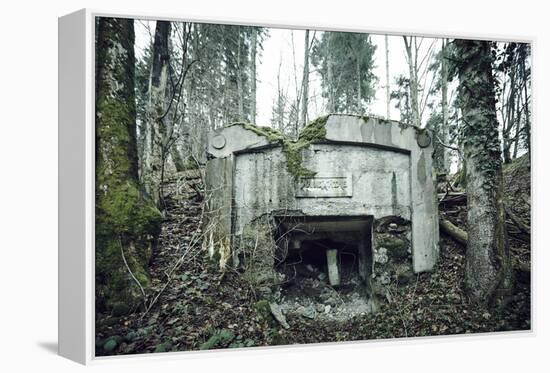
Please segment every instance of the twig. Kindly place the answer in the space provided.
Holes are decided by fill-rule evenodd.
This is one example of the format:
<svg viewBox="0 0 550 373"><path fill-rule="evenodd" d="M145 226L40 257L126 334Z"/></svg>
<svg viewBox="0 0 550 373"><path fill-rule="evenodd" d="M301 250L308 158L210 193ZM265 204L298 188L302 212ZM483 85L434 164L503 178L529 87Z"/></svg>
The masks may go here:
<svg viewBox="0 0 550 373"><path fill-rule="evenodd" d="M136 283L139 287L143 297L144 307L146 304L146 295L144 290L141 284L140 283L134 275L129 266L125 257L122 242L122 240L119 235L119 240L121 251L121 255L124 263L131 277Z"/></svg>

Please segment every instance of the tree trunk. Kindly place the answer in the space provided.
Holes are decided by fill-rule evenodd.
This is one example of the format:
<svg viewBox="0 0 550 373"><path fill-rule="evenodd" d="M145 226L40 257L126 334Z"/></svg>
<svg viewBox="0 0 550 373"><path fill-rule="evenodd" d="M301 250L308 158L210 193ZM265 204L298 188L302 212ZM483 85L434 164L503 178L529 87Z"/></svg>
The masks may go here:
<svg viewBox="0 0 550 373"><path fill-rule="evenodd" d="M237 87L238 93L237 91L238 103L238 120L241 121L245 120L244 115L244 107L243 88L242 67L241 60L242 56L241 37L241 30L239 25L238 28L237 39L238 37L237 46Z"/></svg>
<svg viewBox="0 0 550 373"><path fill-rule="evenodd" d="M360 58L360 56L356 56L356 69L357 89L357 104L356 102L357 108L357 113L362 116L362 109L361 100L362 102L361 84L362 80L361 79Z"/></svg>
<svg viewBox="0 0 550 373"><path fill-rule="evenodd" d="M177 172L181 172L185 169L185 165L183 159L179 150L178 151L178 147L174 144L171 148L170 150L170 154L175 167Z"/></svg>
<svg viewBox="0 0 550 373"><path fill-rule="evenodd" d="M512 55L512 63L510 67L510 91L508 99L506 103L507 111L507 125L503 129L503 153L504 163L510 163L511 159L511 144L510 135L515 124L516 124L515 117L516 93L516 88L517 84L516 79L516 60L514 55ZM511 53L514 54L515 53L512 49Z"/></svg>
<svg viewBox="0 0 550 373"><path fill-rule="evenodd" d="M447 44L446 38L442 40L441 73L442 116L442 123L440 133L441 139L443 143L448 144L449 142L448 97L448 79L447 56L446 52ZM443 147L442 155L443 157L441 164L443 168L441 172L448 174L450 170L450 166L449 151L447 148Z"/></svg>
<svg viewBox="0 0 550 373"><path fill-rule="evenodd" d="M516 119L517 123L515 127L515 134L513 140L514 149L512 158L514 159L517 158L519 143L519 139L521 131L522 109L522 103L521 101L522 97L521 93L520 93L517 99L516 108Z"/></svg>
<svg viewBox="0 0 550 373"><path fill-rule="evenodd" d="M138 181L138 167L136 133L136 117L134 79L134 35L133 20L101 17L98 24L96 51L96 226L96 306L100 309L112 310L116 313L125 313L140 305L144 298L143 290L149 285L149 276L147 270L147 264L151 256L154 243L160 231L160 214L153 204L140 196Z"/></svg>
<svg viewBox="0 0 550 373"><path fill-rule="evenodd" d="M252 30L251 41L251 84L251 122L254 123L256 122L257 111L256 106L256 66L257 44L257 28L253 26Z"/></svg>
<svg viewBox="0 0 550 373"><path fill-rule="evenodd" d="M411 102L411 109L413 120L413 125L420 127L420 120L418 100L418 82L416 74L415 60L416 56L412 53L412 43L415 37L410 37L410 38L403 36L407 56L407 60L409 69L409 83Z"/></svg>
<svg viewBox="0 0 550 373"><path fill-rule="evenodd" d="M523 56L521 66L522 70L522 74L524 81L524 93L525 103L524 101L525 109L525 120L524 135L526 139L526 143L528 151L529 157L531 159L531 151L530 124L530 120L529 99L527 83L529 76L527 76L526 67L526 61L525 63L526 56Z"/></svg>
<svg viewBox="0 0 550 373"><path fill-rule="evenodd" d="M388 35L385 35L385 54L386 76L386 110L387 112L386 119L390 120L390 84L389 63L389 50L388 39Z"/></svg>
<svg viewBox="0 0 550 373"><path fill-rule="evenodd" d="M466 264L465 281L466 289L473 300L482 303L503 300L503 296L510 288L510 261L505 226L505 212L503 202L503 186L502 167L495 102L490 42L470 40L456 40L457 56L462 59L457 62L460 82L459 91L463 119L464 153L468 201L468 245L466 253Z"/></svg>
<svg viewBox="0 0 550 373"><path fill-rule="evenodd" d="M309 88L309 30L305 30L304 51L304 62L302 84L302 110L301 117L302 129L307 124L307 120Z"/></svg>
<svg viewBox="0 0 550 373"><path fill-rule="evenodd" d="M331 51L331 43L332 39L329 35L329 41L327 44L327 49L325 52L327 56L327 69L328 87L329 87L328 91L329 95L328 99L329 111L331 113L335 113L336 111L335 95L334 90L334 86L335 82L334 80L333 57Z"/></svg>
<svg viewBox="0 0 550 373"><path fill-rule="evenodd" d="M168 85L170 57L168 43L170 32L170 22L166 21L157 21L153 46L153 58L151 74L150 91L150 106L148 112L148 129L150 132L149 154L146 160L146 173L144 180L147 191L157 206L160 206L161 197L161 184L166 152L164 148L166 128L165 124L167 107Z"/></svg>

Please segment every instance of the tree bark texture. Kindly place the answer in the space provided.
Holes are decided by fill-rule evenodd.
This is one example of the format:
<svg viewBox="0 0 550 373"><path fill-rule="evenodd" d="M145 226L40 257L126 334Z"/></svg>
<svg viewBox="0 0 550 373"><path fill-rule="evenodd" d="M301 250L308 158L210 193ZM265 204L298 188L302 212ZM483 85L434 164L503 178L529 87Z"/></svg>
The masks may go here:
<svg viewBox="0 0 550 373"><path fill-rule="evenodd" d="M495 104L494 83L491 66L492 58L489 42L470 40L455 40L459 81L459 91L463 120L462 127L468 201L468 245L466 253L466 264L465 281L466 289L473 300L480 302L500 301L510 286L510 261L505 226L505 212L503 202L503 187L502 164Z"/></svg>
<svg viewBox="0 0 550 373"><path fill-rule="evenodd" d="M447 48L447 39L442 39L441 74L441 91L442 123L440 133L442 141L446 144L450 143L449 138L449 126L448 93L448 77L447 54L446 52ZM450 171L450 163L449 150L444 147L442 153L443 158L441 164L443 168L441 172L448 174Z"/></svg>
<svg viewBox="0 0 550 373"><path fill-rule="evenodd" d="M169 21L157 21L153 46L153 57L150 88L150 106L148 112L148 130L150 134L148 140L146 152L144 183L147 191L154 201L157 206L160 206L161 197L161 182L165 159L167 155L164 148L166 131L168 90L168 84L170 63L169 40L171 27Z"/></svg>
<svg viewBox="0 0 550 373"><path fill-rule="evenodd" d="M250 75L251 83L251 95L250 99L251 103L251 122L256 123L257 110L256 107L256 73L257 46L257 36L258 31L257 28L253 27L251 33L251 59L250 63L251 69Z"/></svg>
<svg viewBox="0 0 550 373"><path fill-rule="evenodd" d="M303 68L302 89L302 108L301 117L302 129L307 123L308 104L309 94L309 30L305 30L304 49L304 64Z"/></svg>
<svg viewBox="0 0 550 373"><path fill-rule="evenodd" d="M388 35L385 35L385 56L386 78L386 110L387 114L386 115L386 119L390 120L390 83L389 62L389 50L388 39Z"/></svg>
<svg viewBox="0 0 550 373"><path fill-rule="evenodd" d="M418 86L417 69L415 61L417 52L416 49L414 54L412 50L413 46L412 44L416 37L411 37L403 36L407 56L407 60L409 69L409 83L411 102L411 109L413 120L413 125L420 127L420 119L418 97Z"/></svg>
<svg viewBox="0 0 550 373"><path fill-rule="evenodd" d="M151 202L144 199L140 194L138 183L138 166L136 136L136 116L134 82L134 38L133 19L101 18L99 22L96 49L96 234L96 306L100 309L110 309L117 313L124 313L139 305L143 300L143 290L149 283L147 264L151 256L154 243L160 231L160 213Z"/></svg>

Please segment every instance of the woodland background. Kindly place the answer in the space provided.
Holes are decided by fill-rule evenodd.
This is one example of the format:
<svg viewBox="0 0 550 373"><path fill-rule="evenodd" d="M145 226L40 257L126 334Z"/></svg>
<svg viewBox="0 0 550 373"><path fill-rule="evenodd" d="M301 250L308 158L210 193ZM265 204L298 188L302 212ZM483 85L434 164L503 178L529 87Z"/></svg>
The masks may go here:
<svg viewBox="0 0 550 373"><path fill-rule="evenodd" d="M155 352L300 343L530 329L530 182L530 144L531 138L530 47L527 43L437 39L401 36L408 73L396 75L392 92L388 38L384 38L386 117L390 117L392 102L403 123L432 130L435 166L437 176L443 249L438 267L433 273L417 275L414 287L395 288L383 310L374 316L362 315L343 322L295 321L289 330L279 329L257 290L241 277L238 270L218 272L201 247L204 204L208 194L202 183L207 133L226 124L255 122L258 114L258 73L263 43L269 40L269 29L248 26L156 21L153 33L151 23L124 18L96 18L96 348L99 354ZM379 77L374 74L376 47L367 33L305 32L301 73L297 67L294 34L290 33L294 90L281 83L288 77L281 75L282 58L276 75L275 98L271 103L271 129L296 140L309 121L310 106L328 113L370 114L370 105L380 90ZM136 24L151 36L136 59ZM310 83L311 74L318 77L318 93ZM461 244L462 251L445 239Z"/></svg>
<svg viewBox="0 0 550 373"><path fill-rule="evenodd" d="M5 85L12 88L2 93L5 105L11 109L4 113L6 123L22 123L21 113L25 113L24 125L6 125L0 151L3 159L10 159L17 153L19 162L3 162L4 172L19 182L2 183L0 187L3 203L2 225L9 234L2 235L2 246L12 248L4 253L10 263L26 263L25 268L34 276L21 276L21 266L9 265L0 273L5 297L14 300L18 306L2 308L2 317L7 320L4 339L0 343L6 354L2 366L33 369L48 367L64 372L85 369L55 355L57 340L57 235L56 220L57 192L57 134L55 127L57 112L55 89L57 83L56 18L83 6L89 6L89 2L60 0L54 4L32 1L23 1L4 5L9 14L25 14L25 21L33 27L21 27L21 17L7 17L0 25L2 43L19 58L5 58L0 61L3 71L14 72L6 75ZM526 0L520 7L514 1L494 2L464 1L461 6L443 6L437 1L398 1L390 3L376 2L358 7L356 3L343 0L340 7L319 6L320 3L284 1L262 4L260 9L240 0L234 2L212 1L178 4L171 1L159 0L154 3L141 0L113 2L98 0L93 3L97 8L139 13L201 16L211 19L233 18L276 23L419 31L466 35L517 35L536 38L534 84L533 168L537 182L533 203L533 213L538 218L548 207L548 198L543 192L548 182L540 161L546 157L544 142L547 137L548 114L541 103L547 93L548 73L541 67L550 64L549 51L541 46L548 44L548 24L539 2ZM490 368L504 372L539 369L550 337L547 319L539 316L548 313L548 298L539 286L548 280L541 265L548 260L541 231L543 219L534 219L533 243L536 254L534 277L536 336L489 336L375 343L239 351L235 349L215 356L206 353L207 358L182 356L143 360L126 359L102 364L105 371L151 371L152 365L167 371L181 371L182 359L188 369L256 371L260 367L266 371L278 371L291 367L327 371L362 363L366 355L373 369L386 368L389 360L397 368L438 372L443 365L450 372L461 372L468 368L485 369ZM29 101L20 98L27 96L30 84L40 99L32 101L34 110L28 110ZM430 365L418 367L410 362L431 361ZM36 55L40 55L41 69L36 68ZM37 194L36 179L40 179L40 192ZM32 196L28 198L11 198L19 195ZM19 30L18 37L13 37L13 30ZM29 236L29 224L33 227L33 234ZM492 353L499 359L487 359ZM33 151L21 152L22 146ZM34 259L28 261L30 249ZM9 286L16 278L17 286ZM35 167L39 158L41 167Z"/></svg>

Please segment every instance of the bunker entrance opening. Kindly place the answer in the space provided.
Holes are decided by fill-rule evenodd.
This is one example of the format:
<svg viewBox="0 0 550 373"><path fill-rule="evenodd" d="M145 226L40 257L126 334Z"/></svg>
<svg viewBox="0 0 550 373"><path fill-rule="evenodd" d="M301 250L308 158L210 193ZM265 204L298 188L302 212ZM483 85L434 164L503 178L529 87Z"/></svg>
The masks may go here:
<svg viewBox="0 0 550 373"><path fill-rule="evenodd" d="M275 238L277 245L277 269L286 275L288 289L293 286L303 288L305 284L309 284L321 291L323 287L328 286L344 292L362 289L366 291L371 272L372 264L371 246L373 216L276 216L275 221L277 229Z"/></svg>

